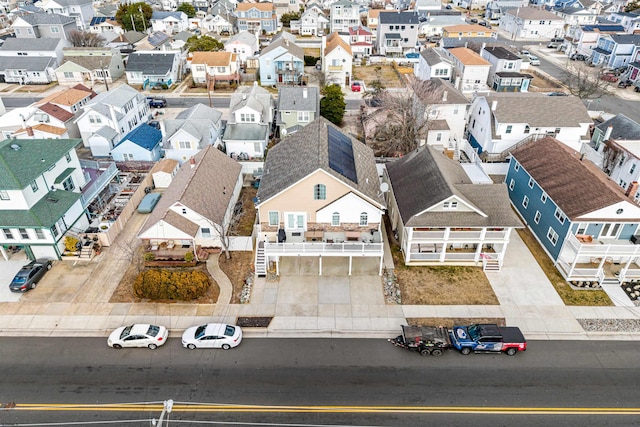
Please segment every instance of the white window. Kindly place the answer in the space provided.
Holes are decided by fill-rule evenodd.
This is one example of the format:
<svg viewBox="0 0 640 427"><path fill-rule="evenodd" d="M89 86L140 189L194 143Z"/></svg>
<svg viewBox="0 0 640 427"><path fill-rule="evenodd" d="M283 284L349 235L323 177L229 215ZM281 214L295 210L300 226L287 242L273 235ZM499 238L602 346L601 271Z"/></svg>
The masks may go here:
<svg viewBox="0 0 640 427"><path fill-rule="evenodd" d="M8 193L8 192L4 190L0 190L0 200L10 200Z"/></svg>
<svg viewBox="0 0 640 427"><path fill-rule="evenodd" d="M3 228L3 233L5 237L5 239L12 240L14 239L11 229L5 228Z"/></svg>
<svg viewBox="0 0 640 427"><path fill-rule="evenodd" d="M63 75L64 73L64 78L71 79L75 76L74 75L73 72L64 72Z"/></svg>
<svg viewBox="0 0 640 427"><path fill-rule="evenodd" d="M278 226L279 224L279 212L277 211L269 211L268 213L269 225L272 226Z"/></svg>
<svg viewBox="0 0 640 427"><path fill-rule="evenodd" d="M56 26L52 26L51 28L51 32L54 33L58 33L60 32L60 28Z"/></svg>
<svg viewBox="0 0 640 427"><path fill-rule="evenodd" d="M546 193L544 191L541 196L541 199L542 203L546 203L546 201L548 197Z"/></svg>
<svg viewBox="0 0 640 427"><path fill-rule="evenodd" d="M306 213L286 213L286 221L285 228L289 230L304 230L306 227Z"/></svg>
<svg viewBox="0 0 640 427"><path fill-rule="evenodd" d="M332 215L332 226L339 226L340 224L340 216L339 212L334 212Z"/></svg>
<svg viewBox="0 0 640 427"><path fill-rule="evenodd" d="M508 125L506 128L506 134L510 134L512 131L512 125Z"/></svg>
<svg viewBox="0 0 640 427"><path fill-rule="evenodd" d="M191 149L191 142L189 141L179 141L179 148L182 149Z"/></svg>
<svg viewBox="0 0 640 427"><path fill-rule="evenodd" d="M69 176L68 178L63 181L63 187L65 191L73 191L75 188L75 186L73 182L72 176Z"/></svg>
<svg viewBox="0 0 640 427"><path fill-rule="evenodd" d="M536 213L534 217L534 221L536 224L540 224L539 223L541 217L541 213L538 211L536 211Z"/></svg>
<svg viewBox="0 0 640 427"><path fill-rule="evenodd" d="M457 209L458 202L457 201L454 201L450 202L444 202L443 204L443 208L446 209Z"/></svg>
<svg viewBox="0 0 640 427"><path fill-rule="evenodd" d="M533 178L530 178L528 184L529 187L532 188L534 187L534 182Z"/></svg>
<svg viewBox="0 0 640 427"><path fill-rule="evenodd" d="M201 228L201 234L203 238L210 238L211 236L211 232L210 228Z"/></svg>
<svg viewBox="0 0 640 427"><path fill-rule="evenodd" d="M528 207L529 198L526 196L524 196L522 204L523 207L526 208Z"/></svg>
<svg viewBox="0 0 640 427"><path fill-rule="evenodd" d="M71 155L72 154L68 153L65 156L65 158L68 164L69 163L71 162Z"/></svg>
<svg viewBox="0 0 640 427"><path fill-rule="evenodd" d="M564 224L566 219L566 215L558 208L556 208L554 215L558 220L561 224Z"/></svg>
<svg viewBox="0 0 640 427"><path fill-rule="evenodd" d="M512 190L514 189L515 182L514 179L511 179L509 185L509 189Z"/></svg>
<svg viewBox="0 0 640 427"><path fill-rule="evenodd" d="M323 184L316 184L314 187L314 200L325 200L326 198L326 186Z"/></svg>
<svg viewBox="0 0 640 427"><path fill-rule="evenodd" d="M364 226L368 225L368 213L366 212L362 212L360 215L360 220L359 224L360 226Z"/></svg>
<svg viewBox="0 0 640 427"><path fill-rule="evenodd" d="M298 122L309 122L310 118L310 115L308 111L300 111L298 112L298 116L297 118Z"/></svg>
<svg viewBox="0 0 640 427"><path fill-rule="evenodd" d="M35 232L37 239L42 240L46 239L45 238L45 236L42 230L40 229L35 229Z"/></svg>
<svg viewBox="0 0 640 427"><path fill-rule="evenodd" d="M519 171L520 166L519 163L515 163L514 168L515 171Z"/></svg>
<svg viewBox="0 0 640 427"><path fill-rule="evenodd" d="M134 159L134 158L133 154L129 153L123 153L122 155L123 161L133 161Z"/></svg>
<svg viewBox="0 0 640 427"><path fill-rule="evenodd" d="M51 230L54 238L57 238L59 236L60 232L59 228L58 227L57 223L56 223L52 226Z"/></svg>
<svg viewBox="0 0 640 427"><path fill-rule="evenodd" d="M555 246L557 244L559 236L553 229L551 226L548 231L547 236L548 240Z"/></svg>
<svg viewBox="0 0 640 427"><path fill-rule="evenodd" d="M38 186L36 181L35 180L31 182L31 186L32 190L34 193L38 191Z"/></svg>
<svg viewBox="0 0 640 427"><path fill-rule="evenodd" d="M28 234L26 229L22 228L19 228L18 230L20 234L22 240L28 240L29 238L29 234Z"/></svg>

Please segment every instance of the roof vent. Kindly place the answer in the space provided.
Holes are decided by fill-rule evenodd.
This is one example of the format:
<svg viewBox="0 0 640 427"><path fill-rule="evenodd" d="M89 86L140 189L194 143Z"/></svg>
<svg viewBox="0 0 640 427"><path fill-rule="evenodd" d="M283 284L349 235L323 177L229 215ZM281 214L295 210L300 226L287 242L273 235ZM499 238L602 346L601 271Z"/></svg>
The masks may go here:
<svg viewBox="0 0 640 427"><path fill-rule="evenodd" d="M59 199L52 197L47 197L46 200L53 203L57 203L59 200Z"/></svg>
<svg viewBox="0 0 640 427"><path fill-rule="evenodd" d="M14 149L12 150L17 151L21 149L21 146L18 144L14 143L10 145L11 149Z"/></svg>

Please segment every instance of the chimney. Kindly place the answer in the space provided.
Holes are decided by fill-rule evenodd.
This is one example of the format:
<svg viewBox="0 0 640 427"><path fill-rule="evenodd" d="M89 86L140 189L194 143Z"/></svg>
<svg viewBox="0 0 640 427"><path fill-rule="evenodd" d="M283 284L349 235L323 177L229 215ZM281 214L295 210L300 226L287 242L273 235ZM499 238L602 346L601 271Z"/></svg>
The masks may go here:
<svg viewBox="0 0 640 427"><path fill-rule="evenodd" d="M27 126L26 128L26 132L28 136L32 137L34 136L34 132L32 127L31 126Z"/></svg>
<svg viewBox="0 0 640 427"><path fill-rule="evenodd" d="M613 130L613 126L611 124L607 129L604 135L604 136L603 140L606 141L610 139Z"/></svg>
<svg viewBox="0 0 640 427"><path fill-rule="evenodd" d="M308 96L308 90L307 88L303 88L303 97L305 100Z"/></svg>
<svg viewBox="0 0 640 427"><path fill-rule="evenodd" d="M191 168L194 168L195 166L195 159L196 158L192 157L190 159L190 164Z"/></svg>
<svg viewBox="0 0 640 427"><path fill-rule="evenodd" d="M625 193L627 197L635 197L635 196L638 191L639 185L637 181L633 181L629 186Z"/></svg>
<svg viewBox="0 0 640 427"><path fill-rule="evenodd" d="M496 111L497 106L498 102L499 101L496 100L492 101L491 109L492 111Z"/></svg>
<svg viewBox="0 0 640 427"><path fill-rule="evenodd" d="M445 102L447 101L448 93L448 91L444 91L443 94L442 101Z"/></svg>

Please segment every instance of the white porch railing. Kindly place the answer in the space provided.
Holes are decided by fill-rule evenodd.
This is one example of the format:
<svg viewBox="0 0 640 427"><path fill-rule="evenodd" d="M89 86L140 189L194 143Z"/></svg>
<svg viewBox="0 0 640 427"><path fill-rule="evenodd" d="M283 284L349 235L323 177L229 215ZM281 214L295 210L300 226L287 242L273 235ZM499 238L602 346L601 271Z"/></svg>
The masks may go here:
<svg viewBox="0 0 640 427"><path fill-rule="evenodd" d="M334 256L362 255L365 256L380 256L383 250L383 243L377 243L350 242L336 243L311 242L304 242L300 243L265 243L265 255L288 255L317 256L321 255Z"/></svg>
<svg viewBox="0 0 640 427"><path fill-rule="evenodd" d="M576 254L576 256L603 257L637 256L640 256L640 245L636 245L627 240L603 239L598 240L594 239L589 243L581 242L575 235L571 234L567 238L566 243Z"/></svg>
<svg viewBox="0 0 640 427"><path fill-rule="evenodd" d="M468 241L471 242L480 240L482 236L482 232L479 230L475 231L450 231L446 238L446 242ZM414 231L412 234L412 242L417 243L423 241L431 240L444 241L446 232L443 230L436 231ZM486 231L483 240L506 240L507 236L506 231Z"/></svg>

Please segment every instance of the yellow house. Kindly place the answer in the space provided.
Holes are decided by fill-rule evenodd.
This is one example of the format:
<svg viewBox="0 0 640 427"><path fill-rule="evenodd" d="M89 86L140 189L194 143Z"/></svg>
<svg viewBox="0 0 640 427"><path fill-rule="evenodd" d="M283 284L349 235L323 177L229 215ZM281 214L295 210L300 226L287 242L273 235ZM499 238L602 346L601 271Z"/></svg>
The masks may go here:
<svg viewBox="0 0 640 427"><path fill-rule="evenodd" d="M490 38L497 39L498 34L497 30L491 29L478 24L461 24L459 25L446 26L442 28L443 34L443 38Z"/></svg>
<svg viewBox="0 0 640 427"><path fill-rule="evenodd" d="M386 186L381 186L372 149L346 135L324 118L319 118L269 150L257 195L258 233L258 247L256 257L256 274L264 275L271 262L279 275L279 263L282 257L310 256L319 258L319 274L322 275L322 257L349 257L349 276L354 258L376 257L380 259L379 275L382 270L383 251L381 227L384 208L382 193Z"/></svg>

